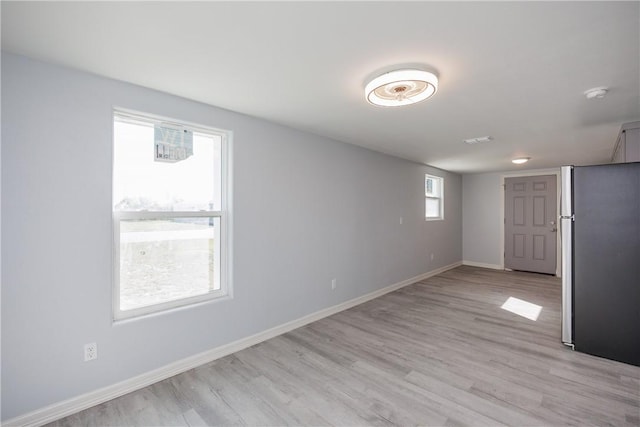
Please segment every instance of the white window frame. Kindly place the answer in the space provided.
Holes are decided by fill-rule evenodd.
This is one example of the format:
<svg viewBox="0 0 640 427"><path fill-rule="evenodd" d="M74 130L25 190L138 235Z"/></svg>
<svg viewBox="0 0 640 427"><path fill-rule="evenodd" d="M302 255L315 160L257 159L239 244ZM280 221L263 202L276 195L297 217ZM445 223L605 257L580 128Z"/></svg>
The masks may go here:
<svg viewBox="0 0 640 427"><path fill-rule="evenodd" d="M425 174L424 184L425 200L424 206L425 212L425 220L430 221L436 221L444 219L444 179L445 178L429 174ZM428 200L439 200L439 207L440 207L438 216L427 216L427 204ZM435 196L427 192L427 180L430 179L439 186L439 196Z"/></svg>
<svg viewBox="0 0 640 427"><path fill-rule="evenodd" d="M115 143L115 121L117 117L154 124L161 124L172 123L194 132L219 136L221 140L221 211L115 211L112 204L113 244L113 288L112 309L114 322L166 311L181 307L217 300L232 298L231 263L231 160L232 132L151 114L120 108L114 108L112 116L112 186L114 176L113 172ZM124 220L138 220L161 219L167 218L219 218L219 231L216 229L216 238L220 238L220 255L219 276L220 288L202 295L198 295L127 310L120 310L120 222Z"/></svg>

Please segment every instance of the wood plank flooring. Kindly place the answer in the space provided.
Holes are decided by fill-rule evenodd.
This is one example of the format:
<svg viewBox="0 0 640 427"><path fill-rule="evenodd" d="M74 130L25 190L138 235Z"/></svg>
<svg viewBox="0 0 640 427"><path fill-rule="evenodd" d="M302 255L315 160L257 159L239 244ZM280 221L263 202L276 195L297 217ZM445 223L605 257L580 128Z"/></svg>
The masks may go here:
<svg viewBox="0 0 640 427"><path fill-rule="evenodd" d="M465 425L510 426L591 425L640 426L640 368L572 351L560 343L560 280L554 277L528 273L496 271L462 266L174 377L50 424L51 426L158 425L202 426L207 425L426 425L461 426ZM543 307L535 322L500 308L508 297L515 297Z"/></svg>

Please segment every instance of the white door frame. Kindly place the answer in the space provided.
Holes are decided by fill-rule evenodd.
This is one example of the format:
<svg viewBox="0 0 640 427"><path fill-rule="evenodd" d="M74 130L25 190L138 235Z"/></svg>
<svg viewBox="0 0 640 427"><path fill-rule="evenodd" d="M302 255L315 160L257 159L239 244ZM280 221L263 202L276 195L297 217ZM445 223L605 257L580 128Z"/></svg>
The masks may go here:
<svg viewBox="0 0 640 427"><path fill-rule="evenodd" d="M501 210L500 210L503 220L500 224L501 234L500 246L501 262L501 268L504 269L505 237L505 205L505 178L532 176L551 175L556 175L556 197L557 201L556 208L556 225L557 229L556 236L556 276L561 277L561 248L560 229L558 224L560 212L561 182L560 168L554 168L552 169L545 169L522 171L506 172L501 175L502 195L500 199Z"/></svg>

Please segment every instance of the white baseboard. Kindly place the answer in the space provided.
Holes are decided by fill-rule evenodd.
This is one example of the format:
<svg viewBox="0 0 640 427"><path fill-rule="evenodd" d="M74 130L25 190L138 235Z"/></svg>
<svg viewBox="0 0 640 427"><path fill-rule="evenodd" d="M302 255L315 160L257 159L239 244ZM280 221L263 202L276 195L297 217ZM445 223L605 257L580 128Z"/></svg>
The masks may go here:
<svg viewBox="0 0 640 427"><path fill-rule="evenodd" d="M464 265L478 267L492 269L500 270L504 270L504 267L500 265L484 263L475 262L471 261L462 261L463 266Z"/></svg>
<svg viewBox="0 0 640 427"><path fill-rule="evenodd" d="M72 398L39 409L3 422L2 426L40 426L145 387L173 376L231 354L308 324L366 302L403 287L412 284L462 265L461 261L449 265L391 285L356 298L322 310L233 342L177 361L162 367L109 386Z"/></svg>

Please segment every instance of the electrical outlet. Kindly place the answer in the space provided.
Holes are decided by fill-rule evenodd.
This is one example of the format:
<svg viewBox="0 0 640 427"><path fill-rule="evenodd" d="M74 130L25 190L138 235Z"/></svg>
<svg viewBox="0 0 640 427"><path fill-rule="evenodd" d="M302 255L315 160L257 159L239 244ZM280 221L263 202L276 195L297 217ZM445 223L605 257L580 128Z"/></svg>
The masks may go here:
<svg viewBox="0 0 640 427"><path fill-rule="evenodd" d="M432 252L430 255L430 260L433 261L434 259L434 255Z"/></svg>
<svg viewBox="0 0 640 427"><path fill-rule="evenodd" d="M403 217L401 217L403 216L399 217L399 224L402 225L403 223Z"/></svg>
<svg viewBox="0 0 640 427"><path fill-rule="evenodd" d="M331 286L332 290L335 290L337 286L337 283L335 278L331 280Z"/></svg>
<svg viewBox="0 0 640 427"><path fill-rule="evenodd" d="M84 349L84 362L89 361L97 359L98 356L97 351L97 344L95 343L88 343L90 344L85 344Z"/></svg>

